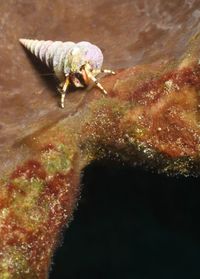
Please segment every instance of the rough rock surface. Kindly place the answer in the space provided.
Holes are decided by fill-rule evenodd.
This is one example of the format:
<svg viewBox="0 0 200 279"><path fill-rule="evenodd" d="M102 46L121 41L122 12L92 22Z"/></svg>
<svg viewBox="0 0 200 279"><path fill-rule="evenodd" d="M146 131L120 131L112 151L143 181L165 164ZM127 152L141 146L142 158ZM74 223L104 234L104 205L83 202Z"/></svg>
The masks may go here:
<svg viewBox="0 0 200 279"><path fill-rule="evenodd" d="M47 277L51 256L56 246L59 233L65 223L69 220L78 197L80 172L83 167L93 160L111 155L120 160L126 160L133 164L139 164L165 173L195 174L199 173L199 98L200 80L199 53L199 36L195 35L199 30L200 4L196 1L171 1L167 3L160 1L83 1L78 4L59 0L54 2L44 1L13 1L0 2L1 17L0 22L1 54L0 61L2 69L0 74L1 130L0 140L1 178L0 213L0 237L1 241L0 270L1 278L43 278ZM55 84L52 77L41 76L49 71L32 57L26 54L18 43L18 37L77 41L88 40L100 46L104 52L106 66L114 69L125 68L141 64L125 70L119 70L115 76L102 79L103 84L109 93L106 98L96 89L72 93L67 96L65 110L61 110L58 105L59 98L55 92Z"/></svg>

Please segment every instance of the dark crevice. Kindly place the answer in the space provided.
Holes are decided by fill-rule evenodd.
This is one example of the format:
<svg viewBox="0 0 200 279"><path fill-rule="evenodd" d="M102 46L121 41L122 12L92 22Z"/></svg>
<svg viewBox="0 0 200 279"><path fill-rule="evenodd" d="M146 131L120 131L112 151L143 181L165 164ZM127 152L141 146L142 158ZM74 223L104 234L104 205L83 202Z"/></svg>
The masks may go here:
<svg viewBox="0 0 200 279"><path fill-rule="evenodd" d="M153 174L140 169L109 162L98 162L91 165L85 169L82 181L82 193L78 208L74 215L74 219L65 233L62 245L57 251L54 258L50 279L61 279L98 278L107 279L114 278L133 279L188 278L192 279L200 278L199 262L200 256L200 228L199 224L200 206L199 199L200 195L199 178L186 178L182 177L176 178Z"/></svg>

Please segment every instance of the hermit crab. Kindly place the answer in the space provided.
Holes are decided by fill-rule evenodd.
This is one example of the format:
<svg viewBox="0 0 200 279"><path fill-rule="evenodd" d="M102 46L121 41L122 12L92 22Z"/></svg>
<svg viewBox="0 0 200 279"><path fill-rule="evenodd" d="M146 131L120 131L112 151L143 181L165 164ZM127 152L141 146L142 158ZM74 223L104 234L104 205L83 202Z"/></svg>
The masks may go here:
<svg viewBox="0 0 200 279"><path fill-rule="evenodd" d="M75 86L76 88L88 86L93 81L99 89L105 94L107 94L106 90L103 87L97 80L97 75L101 73L115 74L112 70L102 69L103 59L103 55L100 49L95 45L88 42L84 41L77 43L72 42L50 41L26 39L19 39L20 43L49 67L54 71L55 75L59 81L58 91L61 95L61 108L64 108L64 104L65 96L69 88L70 84Z"/></svg>

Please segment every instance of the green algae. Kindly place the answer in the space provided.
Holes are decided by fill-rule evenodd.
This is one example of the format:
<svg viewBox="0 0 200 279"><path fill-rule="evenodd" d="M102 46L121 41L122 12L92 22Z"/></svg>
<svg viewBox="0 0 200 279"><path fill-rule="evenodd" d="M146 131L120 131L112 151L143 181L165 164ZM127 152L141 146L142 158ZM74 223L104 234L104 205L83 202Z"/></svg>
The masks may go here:
<svg viewBox="0 0 200 279"><path fill-rule="evenodd" d="M66 173L70 168L71 166L71 157L70 152L69 152L67 147L63 144L59 144L56 149L53 149L43 152L41 156L41 160L44 167L48 175L53 175L60 172L62 173Z"/></svg>
<svg viewBox="0 0 200 279"><path fill-rule="evenodd" d="M36 274L31 270L30 265L26 259L26 256L15 247L10 247L3 255L0 262L0 278L3 279L20 279L25 278L30 279L37 278Z"/></svg>
<svg viewBox="0 0 200 279"><path fill-rule="evenodd" d="M12 182L16 187L12 205L10 208L14 213L17 218L17 222L21 225L26 227L30 229L33 229L46 219L45 217L47 217L47 212L45 215L45 210L39 206L38 205L38 200L44 188L44 182L38 178L34 178L28 179L24 177L18 177L20 178L15 178Z"/></svg>
<svg viewBox="0 0 200 279"><path fill-rule="evenodd" d="M19 191L20 189L23 193L30 194L28 195L32 197L31 198L37 197L39 193L43 190L44 186L44 182L41 179L32 177L32 178L29 179L23 176L16 178L12 180L13 185L15 185L16 186Z"/></svg>

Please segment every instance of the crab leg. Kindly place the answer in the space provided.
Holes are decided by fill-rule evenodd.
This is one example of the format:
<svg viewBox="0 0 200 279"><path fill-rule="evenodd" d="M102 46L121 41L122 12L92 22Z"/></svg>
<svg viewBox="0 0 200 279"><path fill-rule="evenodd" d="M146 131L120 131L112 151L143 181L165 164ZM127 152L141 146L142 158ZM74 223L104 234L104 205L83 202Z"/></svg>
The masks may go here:
<svg viewBox="0 0 200 279"><path fill-rule="evenodd" d="M66 79L64 83L65 84L61 83L58 89L59 93L60 91L61 96L61 100L60 102L61 108L64 108L64 102L67 89L69 85L69 76L66 76Z"/></svg>

